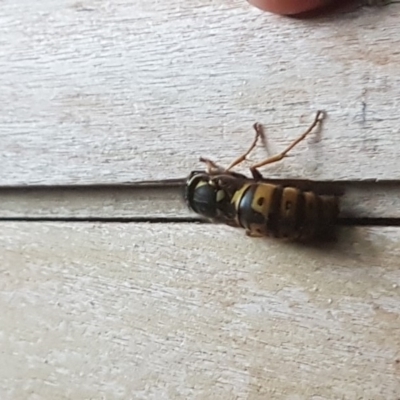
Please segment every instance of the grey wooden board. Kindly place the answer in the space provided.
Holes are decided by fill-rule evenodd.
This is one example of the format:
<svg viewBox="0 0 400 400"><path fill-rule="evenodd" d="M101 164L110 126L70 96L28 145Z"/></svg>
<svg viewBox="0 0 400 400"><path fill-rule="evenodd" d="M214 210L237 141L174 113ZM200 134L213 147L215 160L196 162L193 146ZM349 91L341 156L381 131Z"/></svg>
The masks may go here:
<svg viewBox="0 0 400 400"><path fill-rule="evenodd" d="M0 189L0 218L52 218L56 219L77 218L107 218L144 219L165 218L177 219L197 218L197 216L189 210L183 199L183 187L177 186L150 186L146 185L137 187L124 186L102 187L61 188L57 187L50 188ZM332 185L334 189L338 189L344 193L341 199L341 217L364 218L400 218L400 184L379 182L378 183L355 182L338 185Z"/></svg>
<svg viewBox="0 0 400 400"><path fill-rule="evenodd" d="M270 176L318 179L398 179L400 175L399 151L400 61L399 4L377 9L363 8L351 13L325 19L300 21L263 13L243 1L175 0L170 1L118 0L108 3L98 0L75 1L53 0L5 0L0 10L0 186L27 184L93 184L116 183L181 177L196 166L199 155L212 157L227 163L247 147L253 134L251 127L256 120L267 126L269 148L274 152L284 148L310 121L315 110L323 108L330 114L318 139L311 138L292 153L296 156L268 168ZM266 156L261 148L253 159Z"/></svg>
<svg viewBox="0 0 400 400"><path fill-rule="evenodd" d="M171 224L91 224L29 223L1 222L0 227L0 262L2 273L0 284L0 342L2 353L0 368L0 395L2 399L154 399L352 399L397 400L400 390L400 337L399 333L400 287L400 229L347 229L335 248L306 248L268 240L250 239L231 230L215 226Z"/></svg>

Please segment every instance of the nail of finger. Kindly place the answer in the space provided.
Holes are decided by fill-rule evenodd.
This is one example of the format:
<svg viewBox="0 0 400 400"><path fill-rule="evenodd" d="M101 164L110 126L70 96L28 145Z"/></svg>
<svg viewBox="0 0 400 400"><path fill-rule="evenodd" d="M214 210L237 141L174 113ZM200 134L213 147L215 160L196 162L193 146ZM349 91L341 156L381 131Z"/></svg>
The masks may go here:
<svg viewBox="0 0 400 400"><path fill-rule="evenodd" d="M302 13L308 11L315 10L335 1L333 0L248 0L249 3L260 9L278 14L287 15L293 15Z"/></svg>

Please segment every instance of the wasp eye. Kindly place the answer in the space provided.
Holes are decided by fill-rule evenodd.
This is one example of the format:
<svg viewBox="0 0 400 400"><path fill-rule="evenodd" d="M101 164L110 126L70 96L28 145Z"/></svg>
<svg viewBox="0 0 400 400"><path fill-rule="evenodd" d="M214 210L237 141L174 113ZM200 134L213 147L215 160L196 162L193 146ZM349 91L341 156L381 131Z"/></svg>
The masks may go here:
<svg viewBox="0 0 400 400"><path fill-rule="evenodd" d="M206 217L212 218L216 216L217 212L217 193L215 190L215 188L207 184L197 186L193 194L192 202L192 206L195 211L200 214Z"/></svg>
<svg viewBox="0 0 400 400"><path fill-rule="evenodd" d="M258 197L257 204L260 206L262 206L264 202L264 197L260 197L259 199Z"/></svg>

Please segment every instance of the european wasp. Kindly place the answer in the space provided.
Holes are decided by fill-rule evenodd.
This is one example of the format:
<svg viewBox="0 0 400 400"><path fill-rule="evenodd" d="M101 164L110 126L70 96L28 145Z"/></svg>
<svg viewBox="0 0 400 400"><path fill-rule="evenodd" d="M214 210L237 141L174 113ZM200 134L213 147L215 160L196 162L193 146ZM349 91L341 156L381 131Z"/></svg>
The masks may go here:
<svg viewBox="0 0 400 400"><path fill-rule="evenodd" d="M206 170L192 171L187 179L185 187L185 200L189 208L198 214L216 223L223 223L231 226L244 228L248 236L258 237L267 236L292 240L306 240L320 238L332 232L339 212L339 205L338 196L320 194L313 190L305 190L292 184L272 183L263 177L258 168L280 161L298 144L306 138L323 119L325 115L323 111L318 111L313 122L306 131L290 144L284 151L251 166L250 170L252 178L231 171L232 168L242 163L255 147L263 132L260 124L254 123L255 137L249 149L242 155L236 159L226 168L221 167L211 160L201 157L200 161L206 164Z"/></svg>

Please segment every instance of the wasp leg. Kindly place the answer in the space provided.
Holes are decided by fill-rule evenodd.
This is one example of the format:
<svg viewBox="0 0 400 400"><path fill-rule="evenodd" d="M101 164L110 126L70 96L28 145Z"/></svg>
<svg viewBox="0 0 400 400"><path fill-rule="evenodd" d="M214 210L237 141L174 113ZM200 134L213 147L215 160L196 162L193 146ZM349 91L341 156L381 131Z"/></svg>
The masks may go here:
<svg viewBox="0 0 400 400"><path fill-rule="evenodd" d="M214 162L211 160L206 158L200 157L199 161L205 163L206 165L206 172L209 174L221 173L225 170L219 166Z"/></svg>
<svg viewBox="0 0 400 400"><path fill-rule="evenodd" d="M251 173L253 178L255 181L259 181L263 179L263 175L256 169L254 169L250 168Z"/></svg>
<svg viewBox="0 0 400 400"><path fill-rule="evenodd" d="M285 150L278 154L274 156L268 158L250 167L250 170L253 176L259 179L263 177L262 176L257 169L268 164L274 163L279 161L283 159L294 147L302 141L312 132L316 125L322 122L325 117L325 113L322 111L318 111L315 117L313 122L308 129L288 146Z"/></svg>
<svg viewBox="0 0 400 400"><path fill-rule="evenodd" d="M250 237L257 238L263 237L264 236L260 233L255 232L250 230L246 230L245 232L246 236Z"/></svg>
<svg viewBox="0 0 400 400"><path fill-rule="evenodd" d="M252 143L247 151L242 155L233 161L226 169L226 171L228 171L234 167L245 161L247 156L251 153L256 146L259 139L261 137L264 135L263 130L261 124L257 123L253 124L253 128L256 132L255 137Z"/></svg>

